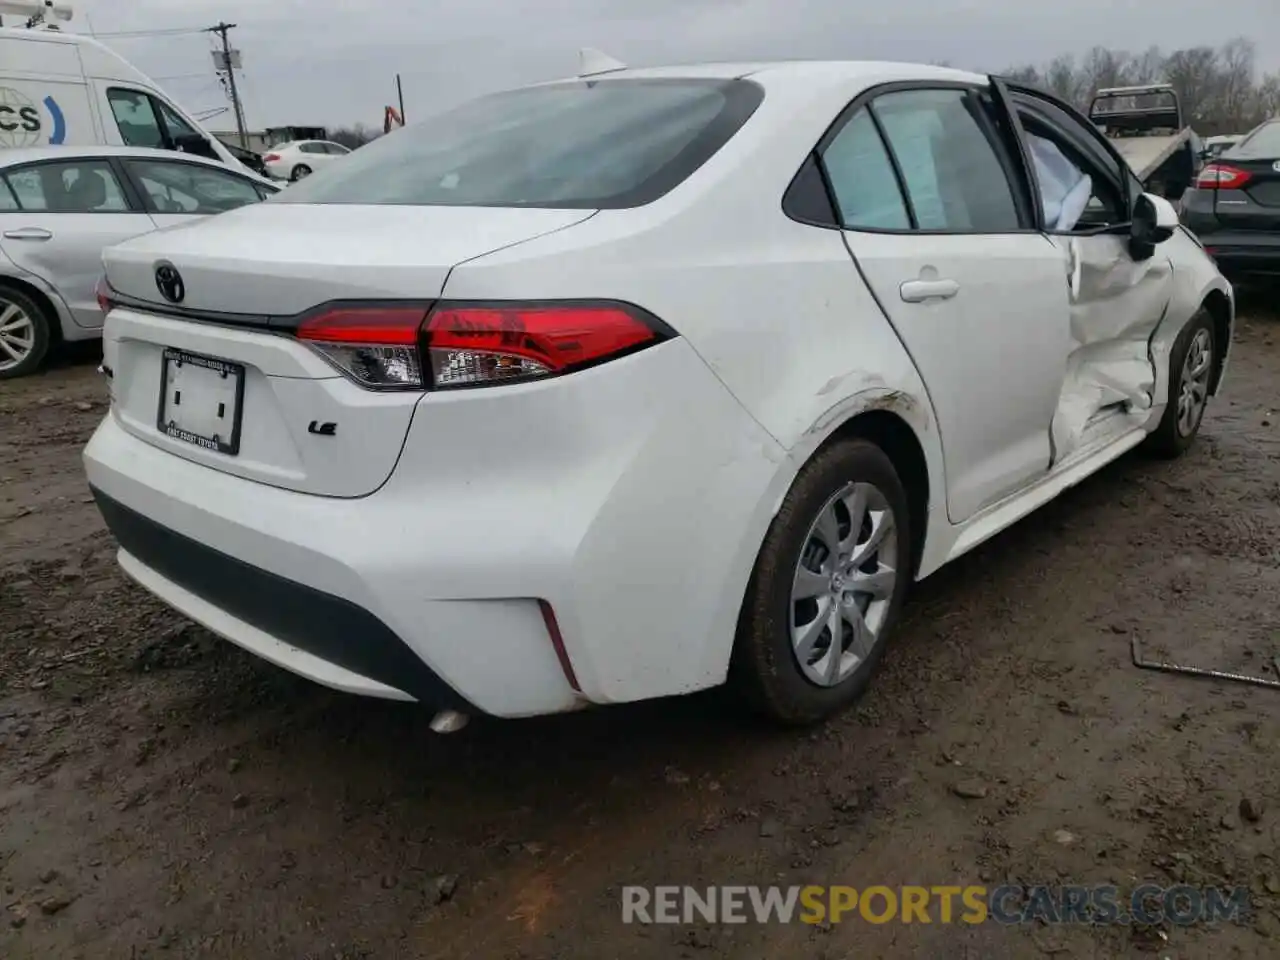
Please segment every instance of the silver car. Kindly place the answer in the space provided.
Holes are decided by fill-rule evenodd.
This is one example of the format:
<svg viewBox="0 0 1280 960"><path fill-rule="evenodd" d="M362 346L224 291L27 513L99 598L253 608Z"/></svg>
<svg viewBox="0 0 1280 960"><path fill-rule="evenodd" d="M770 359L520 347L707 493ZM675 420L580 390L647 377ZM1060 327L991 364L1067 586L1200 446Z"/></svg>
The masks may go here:
<svg viewBox="0 0 1280 960"><path fill-rule="evenodd" d="M94 146L0 150L0 379L14 378L37 370L55 344L100 337L103 317L96 298L103 249L121 241L162 228L258 202L281 189L268 180L231 169L216 161L166 150L124 147Z"/></svg>

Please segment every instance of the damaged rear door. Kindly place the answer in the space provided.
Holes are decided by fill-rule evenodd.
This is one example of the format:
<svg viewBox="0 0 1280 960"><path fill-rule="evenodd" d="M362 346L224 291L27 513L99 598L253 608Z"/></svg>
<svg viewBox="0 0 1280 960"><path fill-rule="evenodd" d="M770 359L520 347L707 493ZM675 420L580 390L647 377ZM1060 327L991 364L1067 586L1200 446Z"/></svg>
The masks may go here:
<svg viewBox="0 0 1280 960"><path fill-rule="evenodd" d="M1172 263L1158 251L1147 259L1135 259L1130 253L1127 226L1132 205L1141 189L1102 137L1065 105L1033 90L1015 87L1006 95L1015 108L1045 234L1060 251L1070 303L1070 347L1062 389L1050 427L1054 466L1082 451L1142 424L1152 406L1156 375L1149 342L1166 313L1172 294Z"/></svg>

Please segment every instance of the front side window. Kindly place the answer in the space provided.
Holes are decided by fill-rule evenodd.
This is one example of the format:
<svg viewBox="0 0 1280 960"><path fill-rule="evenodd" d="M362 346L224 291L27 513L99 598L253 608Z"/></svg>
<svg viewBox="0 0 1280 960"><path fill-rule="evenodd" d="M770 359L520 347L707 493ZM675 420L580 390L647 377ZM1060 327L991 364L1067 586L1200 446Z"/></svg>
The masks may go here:
<svg viewBox="0 0 1280 960"><path fill-rule="evenodd" d="M763 90L751 81L708 79L605 79L552 84L489 95L435 118L394 131L355 152L320 178L303 181L280 194L271 202L619 209L649 203L676 187L716 153L748 119L763 98Z"/></svg>
<svg viewBox="0 0 1280 960"><path fill-rule="evenodd" d="M161 115L170 137L174 139L185 137L201 137L199 133L167 104L156 99L155 104Z"/></svg>
<svg viewBox="0 0 1280 960"><path fill-rule="evenodd" d="M349 149L341 145L336 143L325 143L324 148L325 152L334 156L342 156L347 154L351 151Z"/></svg>
<svg viewBox="0 0 1280 960"><path fill-rule="evenodd" d="M924 89L892 92L876 97L872 107L884 130L889 146L901 172L918 229L951 232L1003 233L1022 229L1010 180L984 125L986 119L982 103L976 91L960 89Z"/></svg>
<svg viewBox="0 0 1280 960"><path fill-rule="evenodd" d="M158 213L197 214L215 214L260 201L259 191L253 183L233 174L190 163L143 160L128 160L127 166L141 186L151 209Z"/></svg>
<svg viewBox="0 0 1280 960"><path fill-rule="evenodd" d="M139 91L111 88L107 96L124 145L162 149L168 146L150 96Z"/></svg>
<svg viewBox="0 0 1280 960"><path fill-rule="evenodd" d="M317 143L309 142L299 145L300 152L307 154L322 154L326 152L324 145Z"/></svg>
<svg viewBox="0 0 1280 960"><path fill-rule="evenodd" d="M908 230L912 224L887 151L868 110L859 109L841 129L822 152L821 158L837 204L841 225L849 229L875 229Z"/></svg>
<svg viewBox="0 0 1280 960"><path fill-rule="evenodd" d="M53 213L104 213L129 212L129 206L122 189L109 164L99 159L38 164L6 175L4 180L23 211L43 211Z"/></svg>

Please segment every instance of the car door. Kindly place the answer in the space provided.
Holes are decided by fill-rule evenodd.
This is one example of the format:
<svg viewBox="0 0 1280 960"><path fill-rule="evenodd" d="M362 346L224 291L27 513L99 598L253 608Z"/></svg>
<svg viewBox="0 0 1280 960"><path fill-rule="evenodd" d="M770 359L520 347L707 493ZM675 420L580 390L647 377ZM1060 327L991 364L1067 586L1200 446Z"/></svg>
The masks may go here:
<svg viewBox="0 0 1280 960"><path fill-rule="evenodd" d="M1013 129L984 87L941 83L885 86L854 102L819 147L850 251L873 294L914 361L928 389L943 445L949 518L957 524L1047 474L1052 458L1048 428L1061 392L1068 328L1065 272L1058 249L1033 226L1028 189L1012 159Z"/></svg>
<svg viewBox="0 0 1280 960"><path fill-rule="evenodd" d="M103 318L96 299L96 284L102 273L103 248L155 229L151 219L130 196L107 159L95 158L38 162L5 169L0 178L12 201L9 209L0 208L0 249L13 263L50 284L68 305L75 323L86 328L101 327Z"/></svg>
<svg viewBox="0 0 1280 960"><path fill-rule="evenodd" d="M220 213L256 202L275 190L223 169L181 160L129 158L123 161L123 167L157 226L166 227Z"/></svg>
<svg viewBox="0 0 1280 960"><path fill-rule="evenodd" d="M1173 266L1158 247L1149 258L1137 259L1131 254L1127 226L1133 204L1142 187L1093 127L1070 108L1039 93L1020 88L1011 91L1045 235L1060 252L1070 300L1070 346L1061 393L1053 418L1052 439L1056 464L1141 423L1152 406L1156 375L1148 345L1173 294Z"/></svg>

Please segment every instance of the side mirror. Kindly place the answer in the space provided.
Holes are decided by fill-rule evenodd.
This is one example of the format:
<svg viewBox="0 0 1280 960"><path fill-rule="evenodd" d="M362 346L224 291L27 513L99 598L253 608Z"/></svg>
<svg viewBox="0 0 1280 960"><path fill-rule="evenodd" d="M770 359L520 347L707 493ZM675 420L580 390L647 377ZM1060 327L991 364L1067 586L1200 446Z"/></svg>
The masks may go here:
<svg viewBox="0 0 1280 960"><path fill-rule="evenodd" d="M1169 239L1177 229L1179 220L1176 208L1166 198L1150 193L1142 193L1135 202L1131 219L1129 251L1135 260L1143 260L1152 256L1157 245Z"/></svg>

